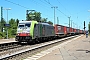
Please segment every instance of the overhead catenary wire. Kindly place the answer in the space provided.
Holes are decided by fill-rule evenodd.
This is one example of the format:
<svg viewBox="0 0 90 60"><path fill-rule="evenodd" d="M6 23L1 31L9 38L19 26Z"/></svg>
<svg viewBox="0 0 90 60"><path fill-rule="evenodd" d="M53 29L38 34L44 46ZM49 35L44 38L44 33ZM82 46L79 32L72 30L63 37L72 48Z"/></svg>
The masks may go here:
<svg viewBox="0 0 90 60"><path fill-rule="evenodd" d="M40 2L44 2L41 0L40 1L39 4L37 1L33 0L32 0L33 2L40 6L46 8L44 9L49 10L48 8L49 7L40 3Z"/></svg>
<svg viewBox="0 0 90 60"><path fill-rule="evenodd" d="M17 3L12 2L8 0L4 0L8 2L16 5L22 7L26 9L31 9L29 8L24 6ZM45 0L43 1L47 2L49 5L53 6L51 3ZM58 9L57 10L66 16L67 16L67 15L63 13L63 12Z"/></svg>
<svg viewBox="0 0 90 60"><path fill-rule="evenodd" d="M44 5L43 5L39 3L34 0L32 0L32 1L40 6L45 8ZM49 15L42 13L40 14L47 16L46 18L49 17L48 19L51 18L51 21L53 17ZM50 9L45 9L48 11ZM41 2L42 2L42 1L41 0Z"/></svg>
<svg viewBox="0 0 90 60"><path fill-rule="evenodd" d="M48 8L52 7L47 5L48 3L41 0L39 1L45 4L44 5Z"/></svg>
<svg viewBox="0 0 90 60"><path fill-rule="evenodd" d="M32 1L42 7L43 7L48 11L49 10L47 6L46 5L47 8L44 7L45 5L39 3L34 0L32 0ZM49 17L54 18L46 14L42 13L40 14L42 14ZM40 1L42 2L41 0ZM43 3L44 3L45 2L43 2Z"/></svg>
<svg viewBox="0 0 90 60"><path fill-rule="evenodd" d="M61 11L62 10L56 9L65 16L68 17L66 14ZM50 6L54 6L50 3L50 0L49 2L45 0L43 1L47 2Z"/></svg>
<svg viewBox="0 0 90 60"><path fill-rule="evenodd" d="M63 7L63 3L62 5L61 2L58 0L57 0L60 5L61 3L62 7L70 14L71 14L65 7L64 5Z"/></svg>
<svg viewBox="0 0 90 60"><path fill-rule="evenodd" d="M22 7L26 9L30 9L29 8L24 6L17 3L12 2L8 0L4 0L8 2L16 5Z"/></svg>
<svg viewBox="0 0 90 60"><path fill-rule="evenodd" d="M64 15L64 16L69 17L67 15L58 9L56 9Z"/></svg>
<svg viewBox="0 0 90 60"><path fill-rule="evenodd" d="M52 6L54 6L48 1L44 0L45 2Z"/></svg>
<svg viewBox="0 0 90 60"><path fill-rule="evenodd" d="M25 8L25 9L30 9L31 8L25 7L25 6L19 4L19 3L16 3L9 0L4 0L10 3L12 3L12 4ZM50 5L50 7L53 7L53 5L50 3L50 1L48 0L48 1L47 0L42 1L40 0L41 2L43 2L45 5L49 6ZM64 13L61 10L57 9L60 13L62 13L64 16L69 17ZM49 18L54 18L48 15L43 13L40 13L46 16L47 16L46 18L49 17ZM38 2L36 2L36 0L31 0L34 1L34 3L38 4L39 5L43 7L43 5L39 4ZM44 3L45 1L47 4ZM44 8L46 8L45 6ZM48 4L48 5L47 4ZM47 7L48 8L48 7Z"/></svg>
<svg viewBox="0 0 90 60"><path fill-rule="evenodd" d="M25 6L21 5L19 3L16 3L9 0L4 0L12 4L19 6L26 9L30 9L31 8L25 7ZM48 16L48 15L44 14L45 16ZM36 3L36 2L35 2ZM43 14L43 13L42 14Z"/></svg>

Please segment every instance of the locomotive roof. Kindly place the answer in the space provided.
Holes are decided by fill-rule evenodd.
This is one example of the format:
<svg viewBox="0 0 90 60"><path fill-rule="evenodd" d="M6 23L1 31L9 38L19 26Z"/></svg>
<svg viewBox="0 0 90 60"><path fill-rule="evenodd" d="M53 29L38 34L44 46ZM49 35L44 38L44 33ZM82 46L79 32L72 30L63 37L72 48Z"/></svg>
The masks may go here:
<svg viewBox="0 0 90 60"><path fill-rule="evenodd" d="M31 23L33 21L19 21L19 23Z"/></svg>
<svg viewBox="0 0 90 60"><path fill-rule="evenodd" d="M39 23L45 25L49 25L51 24L45 23Z"/></svg>
<svg viewBox="0 0 90 60"><path fill-rule="evenodd" d="M62 26L64 25L54 24L58 26Z"/></svg>
<svg viewBox="0 0 90 60"><path fill-rule="evenodd" d="M19 23L31 23L33 21L19 21ZM51 24L39 22L39 24L45 25L49 25Z"/></svg>

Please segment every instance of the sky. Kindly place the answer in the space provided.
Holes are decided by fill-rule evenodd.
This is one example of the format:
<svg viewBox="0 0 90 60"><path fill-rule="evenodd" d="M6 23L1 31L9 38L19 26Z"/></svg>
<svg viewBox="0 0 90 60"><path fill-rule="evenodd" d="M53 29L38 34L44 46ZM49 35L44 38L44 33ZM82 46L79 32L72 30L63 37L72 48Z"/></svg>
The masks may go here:
<svg viewBox="0 0 90 60"><path fill-rule="evenodd" d="M53 7L58 7L56 8L55 9L55 24L57 24L57 23L61 25L68 26L70 25L68 25L69 23L69 18L67 17L70 17L70 23L72 20L72 27L75 28L83 29L84 24L84 20L86 24L86 30L88 30L88 24L90 21L90 11L87 10L90 10L90 0L0 0L0 7L2 6L4 10L3 11L3 17L7 22L7 10L6 12L5 8L10 8L12 9L8 11L8 20L10 20L12 18L22 20L26 20L26 10L34 10L41 13L41 17L43 18L47 18L48 21L52 21L54 24L54 8L50 8ZM0 18L1 16L1 10L0 12ZM57 16L58 18L58 23L57 20Z"/></svg>

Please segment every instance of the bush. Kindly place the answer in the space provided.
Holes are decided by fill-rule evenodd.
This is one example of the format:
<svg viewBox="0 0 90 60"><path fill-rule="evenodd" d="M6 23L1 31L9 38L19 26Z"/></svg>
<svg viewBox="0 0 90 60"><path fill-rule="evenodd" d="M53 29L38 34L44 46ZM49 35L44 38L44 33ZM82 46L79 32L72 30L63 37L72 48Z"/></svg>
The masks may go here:
<svg viewBox="0 0 90 60"><path fill-rule="evenodd" d="M1 32L0 33L0 39L3 38L5 38L5 33Z"/></svg>

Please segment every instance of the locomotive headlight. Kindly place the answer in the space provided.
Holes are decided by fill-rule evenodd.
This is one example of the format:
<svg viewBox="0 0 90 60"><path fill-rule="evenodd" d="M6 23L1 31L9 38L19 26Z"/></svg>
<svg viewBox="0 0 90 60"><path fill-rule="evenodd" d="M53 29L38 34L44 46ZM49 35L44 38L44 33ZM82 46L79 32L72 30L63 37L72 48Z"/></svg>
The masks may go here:
<svg viewBox="0 0 90 60"><path fill-rule="evenodd" d="M30 36L30 33L26 34L29 36Z"/></svg>

